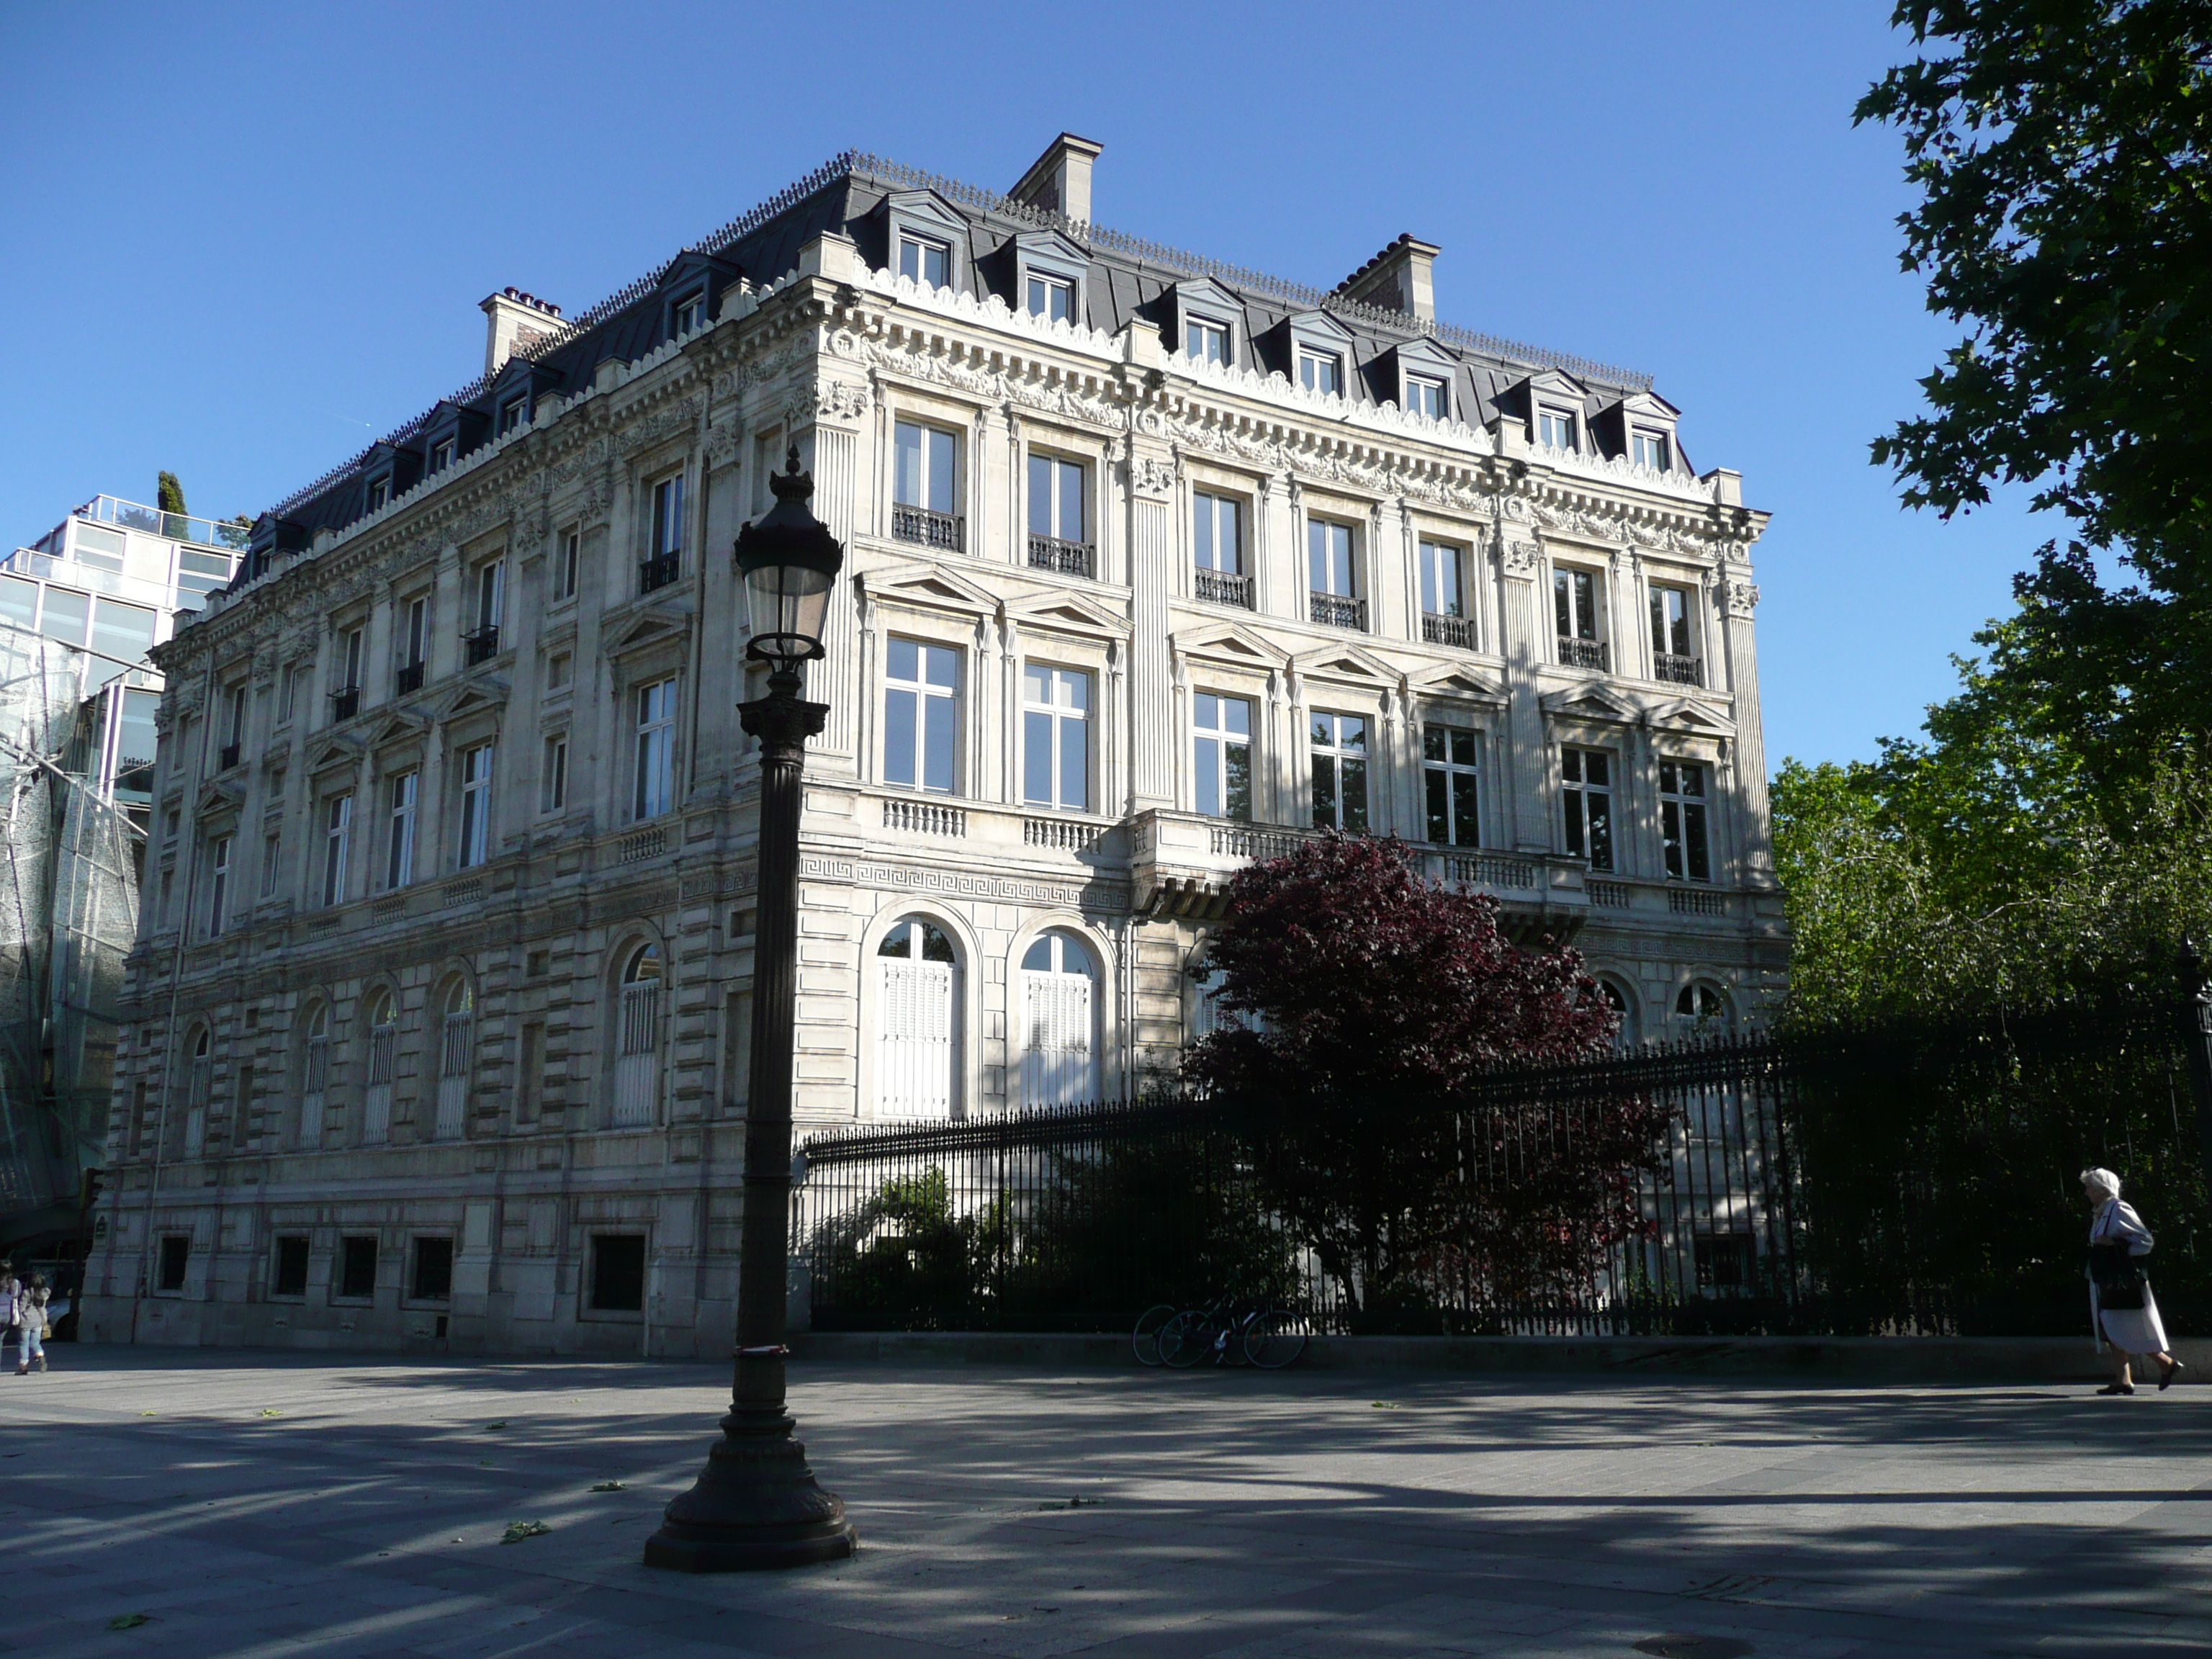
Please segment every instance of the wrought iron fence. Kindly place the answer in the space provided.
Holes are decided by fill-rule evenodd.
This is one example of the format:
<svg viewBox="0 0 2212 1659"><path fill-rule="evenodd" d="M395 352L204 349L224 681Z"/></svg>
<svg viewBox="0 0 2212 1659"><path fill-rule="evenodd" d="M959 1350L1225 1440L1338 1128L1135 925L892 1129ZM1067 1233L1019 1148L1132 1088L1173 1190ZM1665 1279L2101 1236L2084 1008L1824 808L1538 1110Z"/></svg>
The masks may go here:
<svg viewBox="0 0 2212 1659"><path fill-rule="evenodd" d="M1316 1331L1522 1334L1868 1334L2083 1330L2077 1170L2101 1162L2131 1176L2130 1197L2166 1235L2158 1270L2163 1304L2212 1314L2212 1276L2199 1273L2193 1219L2205 1212L2186 1021L2169 1000L2027 1019L1684 1041L1576 1065L1503 1070L1470 1079L1447 1102L1147 1100L817 1135L804 1145L794 1198L794 1253L805 1261L816 1328L1118 1329L1153 1303L1197 1304L1234 1285L1302 1311Z"/></svg>

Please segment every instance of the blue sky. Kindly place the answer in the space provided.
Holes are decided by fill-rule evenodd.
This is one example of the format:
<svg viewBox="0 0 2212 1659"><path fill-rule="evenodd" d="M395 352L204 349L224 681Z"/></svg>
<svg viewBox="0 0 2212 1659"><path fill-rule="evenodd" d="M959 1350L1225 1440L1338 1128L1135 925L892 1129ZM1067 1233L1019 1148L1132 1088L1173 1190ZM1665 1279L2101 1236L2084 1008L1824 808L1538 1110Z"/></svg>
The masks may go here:
<svg viewBox="0 0 2212 1659"><path fill-rule="evenodd" d="M1759 556L1763 684L1770 758L1866 757L1954 684L1950 664L2052 528L2008 502L1952 525L1903 510L1866 444L1905 410L1952 334L1897 266L1895 216L1907 204L1894 135L1849 125L1855 96L1905 49L1881 3L1261 6L726 5L29 5L0 3L0 309L17 319L0 416L0 538L33 539L95 492L150 500L158 469L179 471L195 513L258 512L481 369L483 295L512 283L575 313L848 145L1000 189L1063 127L1103 142L1094 207L1102 223L1326 288L1402 230L1439 243L1438 311L1461 325L1654 372L1697 466L1741 469L1748 500L1776 514Z"/></svg>

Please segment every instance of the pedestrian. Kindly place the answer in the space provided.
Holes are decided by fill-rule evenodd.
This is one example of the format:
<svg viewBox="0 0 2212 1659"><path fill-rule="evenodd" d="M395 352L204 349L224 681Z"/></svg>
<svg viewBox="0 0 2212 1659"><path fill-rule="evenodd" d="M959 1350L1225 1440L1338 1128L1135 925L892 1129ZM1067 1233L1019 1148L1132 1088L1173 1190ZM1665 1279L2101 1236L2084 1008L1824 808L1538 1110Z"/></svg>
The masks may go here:
<svg viewBox="0 0 2212 1659"><path fill-rule="evenodd" d="M2120 1178L2110 1170L2093 1167L2080 1176L2086 1196L2094 1207L2088 1267L2093 1322L2101 1344L2110 1345L2114 1362L2114 1381L2098 1392L2106 1395L2131 1395L2130 1357L2139 1355L2156 1359L2160 1368L2159 1389L2167 1389L2185 1366L2170 1352L2154 1297L2141 1262L2153 1249L2154 1237L2135 1209L2120 1200Z"/></svg>
<svg viewBox="0 0 2212 1659"><path fill-rule="evenodd" d="M19 1359L21 1353L21 1334L17 1307L19 1285L11 1265L0 1261L0 1316L4 1316L6 1329L0 1336L0 1354L9 1346L15 1346Z"/></svg>
<svg viewBox="0 0 2212 1659"><path fill-rule="evenodd" d="M19 1360L16 1375L27 1375L34 1358L40 1372L46 1370L43 1341L47 1332L46 1314L51 1293L44 1273L33 1273L16 1288L16 1308L21 1328L18 1352Z"/></svg>

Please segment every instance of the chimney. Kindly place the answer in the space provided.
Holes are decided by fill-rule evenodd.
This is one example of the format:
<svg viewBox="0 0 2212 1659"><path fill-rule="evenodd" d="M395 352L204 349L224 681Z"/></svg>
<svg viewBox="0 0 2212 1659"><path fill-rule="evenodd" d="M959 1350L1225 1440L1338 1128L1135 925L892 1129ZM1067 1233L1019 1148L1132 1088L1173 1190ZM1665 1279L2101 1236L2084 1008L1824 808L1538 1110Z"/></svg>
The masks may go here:
<svg viewBox="0 0 2212 1659"><path fill-rule="evenodd" d="M493 374L518 351L560 328L562 309L510 286L480 302L489 319L484 374Z"/></svg>
<svg viewBox="0 0 2212 1659"><path fill-rule="evenodd" d="M1093 162L1103 151L1102 144L1062 131L1007 193L1012 199L1055 212L1072 221L1088 224L1091 218L1091 176Z"/></svg>
<svg viewBox="0 0 2212 1659"><path fill-rule="evenodd" d="M1409 234L1402 234L1338 286L1335 292L1345 298L1402 313L1425 320L1435 320L1432 266L1440 247L1417 240Z"/></svg>

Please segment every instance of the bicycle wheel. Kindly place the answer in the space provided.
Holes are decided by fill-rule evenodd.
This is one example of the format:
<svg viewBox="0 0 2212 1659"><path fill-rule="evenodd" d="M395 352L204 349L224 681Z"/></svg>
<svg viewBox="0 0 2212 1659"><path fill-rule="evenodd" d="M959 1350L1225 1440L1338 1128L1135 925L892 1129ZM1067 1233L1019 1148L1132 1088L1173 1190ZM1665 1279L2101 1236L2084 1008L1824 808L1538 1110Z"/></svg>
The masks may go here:
<svg viewBox="0 0 2212 1659"><path fill-rule="evenodd" d="M1171 1304L1159 1304L1149 1309L1139 1317L1133 1328L1132 1340L1135 1358L1141 1365L1158 1368L1162 1363L1159 1339L1162 1328L1172 1319L1176 1310Z"/></svg>
<svg viewBox="0 0 2212 1659"><path fill-rule="evenodd" d="M1191 1310L1177 1313L1161 1328L1158 1343L1162 1362L1170 1368L1182 1369L1191 1367L1212 1351L1213 1333L1211 1321L1200 1310Z"/></svg>
<svg viewBox="0 0 2212 1659"><path fill-rule="evenodd" d="M1305 1351L1309 1339L1302 1317L1277 1310L1257 1316L1245 1327L1243 1352L1248 1362L1260 1369L1280 1369L1296 1361Z"/></svg>

